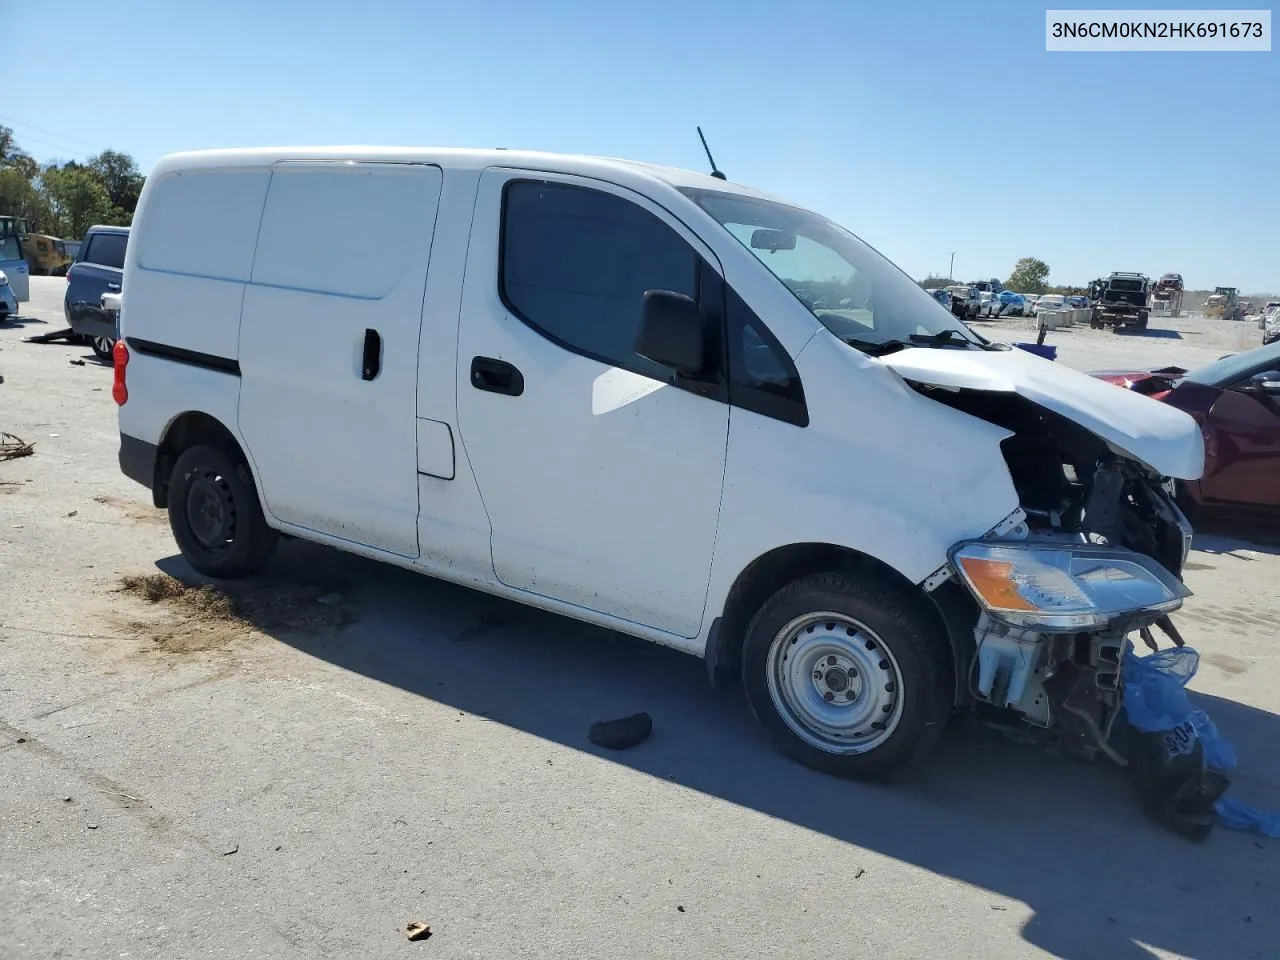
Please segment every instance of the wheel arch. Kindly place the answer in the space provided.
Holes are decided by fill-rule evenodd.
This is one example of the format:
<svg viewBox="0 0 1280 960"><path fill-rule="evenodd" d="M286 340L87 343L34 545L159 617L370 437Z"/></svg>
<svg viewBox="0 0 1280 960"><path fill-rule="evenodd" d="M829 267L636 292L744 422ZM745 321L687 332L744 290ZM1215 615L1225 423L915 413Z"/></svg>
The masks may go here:
<svg viewBox="0 0 1280 960"><path fill-rule="evenodd" d="M252 475L252 466L241 443L232 431L217 418L203 411L188 410L172 418L162 432L155 459L155 471L152 484L153 504L158 508L165 508L168 504L168 488L174 465L183 452L196 445L210 446L240 457L249 467Z"/></svg>
<svg viewBox="0 0 1280 960"><path fill-rule="evenodd" d="M874 577L888 582L926 603L931 618L948 639L952 652L956 703L965 703L968 697L968 687L963 681L975 652L974 628L977 618L977 605L962 586L951 580L929 594L892 566L871 555L849 547L823 542L805 542L776 547L755 558L738 575L727 593L723 608L710 627L704 657L711 682L714 686L737 677L741 666L741 654L747 628L755 613L771 595L793 580L815 573L836 570L852 576Z"/></svg>

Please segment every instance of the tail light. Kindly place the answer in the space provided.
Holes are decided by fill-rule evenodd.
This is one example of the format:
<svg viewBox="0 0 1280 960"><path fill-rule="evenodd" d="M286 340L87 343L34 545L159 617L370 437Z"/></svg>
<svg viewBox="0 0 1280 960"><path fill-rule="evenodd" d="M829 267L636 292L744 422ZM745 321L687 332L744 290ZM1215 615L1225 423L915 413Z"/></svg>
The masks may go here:
<svg viewBox="0 0 1280 960"><path fill-rule="evenodd" d="M68 268L65 274L65 280L69 283L71 279L71 268Z"/></svg>
<svg viewBox="0 0 1280 960"><path fill-rule="evenodd" d="M126 370L129 359L129 353L125 341L121 339L116 341L113 350L114 381L112 391L112 396L117 405L122 406L128 401L128 392L126 382Z"/></svg>

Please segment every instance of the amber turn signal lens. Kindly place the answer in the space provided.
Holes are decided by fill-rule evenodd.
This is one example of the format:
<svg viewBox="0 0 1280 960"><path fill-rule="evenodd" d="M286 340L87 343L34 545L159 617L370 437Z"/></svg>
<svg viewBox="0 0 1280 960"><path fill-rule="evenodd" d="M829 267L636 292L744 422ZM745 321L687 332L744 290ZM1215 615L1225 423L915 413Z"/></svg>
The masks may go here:
<svg viewBox="0 0 1280 960"><path fill-rule="evenodd" d="M960 562L974 590L980 594L989 606L995 609L1026 611L1033 611L1038 609L1018 593L1013 577L1014 565L1008 562L971 557L961 557Z"/></svg>

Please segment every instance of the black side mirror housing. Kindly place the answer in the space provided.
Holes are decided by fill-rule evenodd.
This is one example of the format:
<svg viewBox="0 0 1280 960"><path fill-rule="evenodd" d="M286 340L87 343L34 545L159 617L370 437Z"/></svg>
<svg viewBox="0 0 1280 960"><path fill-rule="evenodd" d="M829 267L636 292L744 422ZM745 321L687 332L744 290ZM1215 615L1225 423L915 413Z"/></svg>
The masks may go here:
<svg viewBox="0 0 1280 960"><path fill-rule="evenodd" d="M705 341L702 319L697 303L686 295L664 290L649 290L644 295L640 327L633 348L641 356L660 364L674 368L680 374L690 376L700 375L705 367L704 345Z"/></svg>
<svg viewBox="0 0 1280 960"><path fill-rule="evenodd" d="M1267 394L1280 394L1280 370L1271 370L1256 374L1247 381L1246 386L1252 392Z"/></svg>

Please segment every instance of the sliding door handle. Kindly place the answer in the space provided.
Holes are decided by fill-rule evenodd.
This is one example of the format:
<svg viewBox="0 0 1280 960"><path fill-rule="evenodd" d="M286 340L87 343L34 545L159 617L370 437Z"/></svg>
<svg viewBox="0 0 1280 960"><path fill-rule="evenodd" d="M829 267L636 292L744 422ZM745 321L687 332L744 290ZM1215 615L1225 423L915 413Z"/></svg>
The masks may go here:
<svg viewBox="0 0 1280 960"><path fill-rule="evenodd" d="M366 329L364 335L362 370L362 379L366 381L373 381L380 373L382 358L382 342L379 333L372 329Z"/></svg>

